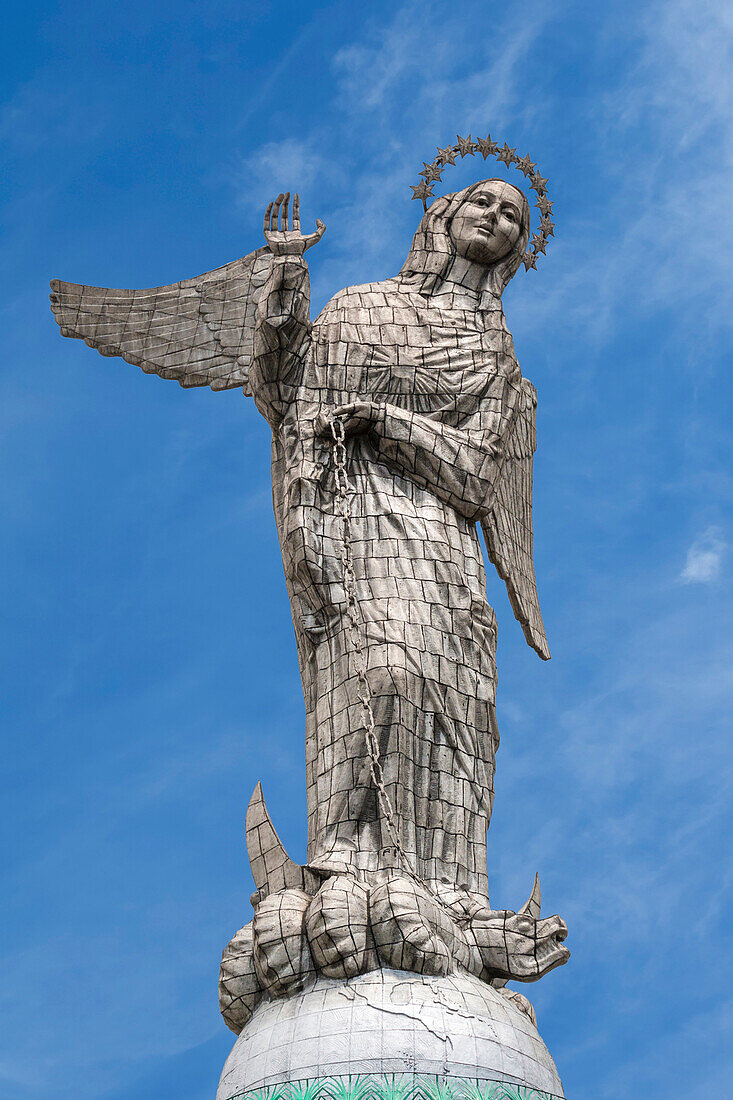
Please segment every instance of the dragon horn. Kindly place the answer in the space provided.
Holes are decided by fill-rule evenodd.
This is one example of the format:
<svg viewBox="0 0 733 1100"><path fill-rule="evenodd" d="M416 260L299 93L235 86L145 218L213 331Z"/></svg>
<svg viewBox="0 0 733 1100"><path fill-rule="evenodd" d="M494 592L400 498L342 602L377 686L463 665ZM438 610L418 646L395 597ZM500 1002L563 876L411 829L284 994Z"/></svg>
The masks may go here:
<svg viewBox="0 0 733 1100"><path fill-rule="evenodd" d="M541 892L539 876L540 875L536 874L532 891L530 896L527 901L518 912L523 914L527 914L535 919L540 918L541 902Z"/></svg>

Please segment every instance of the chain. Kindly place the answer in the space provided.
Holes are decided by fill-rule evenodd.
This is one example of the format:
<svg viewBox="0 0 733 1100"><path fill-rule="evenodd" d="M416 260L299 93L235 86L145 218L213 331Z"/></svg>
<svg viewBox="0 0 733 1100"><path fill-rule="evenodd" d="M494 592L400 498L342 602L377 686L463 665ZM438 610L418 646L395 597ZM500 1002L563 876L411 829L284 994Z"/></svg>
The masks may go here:
<svg viewBox="0 0 733 1100"><path fill-rule="evenodd" d="M366 672L365 648L361 614L356 594L356 578L353 565L352 544L352 519L350 495L351 491L346 467L347 455L344 424L341 418L335 417L331 420L332 446L336 487L336 502L342 525L342 536L340 548L346 604L348 631L355 658L355 667L358 685L358 697L365 727L367 748L370 760L370 771L379 804L391 841L410 873L415 877L415 871L410 860L401 843L395 822L395 815L385 786L376 733L376 725L373 712L371 691Z"/></svg>

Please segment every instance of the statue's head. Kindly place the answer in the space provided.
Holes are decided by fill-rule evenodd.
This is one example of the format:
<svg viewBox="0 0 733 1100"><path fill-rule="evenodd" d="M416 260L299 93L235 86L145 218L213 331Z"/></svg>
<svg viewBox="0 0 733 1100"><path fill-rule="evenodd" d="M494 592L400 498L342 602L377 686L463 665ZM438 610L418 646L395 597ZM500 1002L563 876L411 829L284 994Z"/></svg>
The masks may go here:
<svg viewBox="0 0 733 1100"><path fill-rule="evenodd" d="M474 183L463 190L436 200L424 214L401 272L403 276L423 276L421 291L428 294L435 288L458 255L487 269L489 287L498 298L521 264L530 235L530 211L527 199L521 191L505 180L491 179Z"/></svg>
<svg viewBox="0 0 733 1100"><path fill-rule="evenodd" d="M473 187L463 200L447 226L456 253L474 262L486 266L490 266L507 257L515 248L521 235L523 195L513 185L501 180L487 180Z"/></svg>

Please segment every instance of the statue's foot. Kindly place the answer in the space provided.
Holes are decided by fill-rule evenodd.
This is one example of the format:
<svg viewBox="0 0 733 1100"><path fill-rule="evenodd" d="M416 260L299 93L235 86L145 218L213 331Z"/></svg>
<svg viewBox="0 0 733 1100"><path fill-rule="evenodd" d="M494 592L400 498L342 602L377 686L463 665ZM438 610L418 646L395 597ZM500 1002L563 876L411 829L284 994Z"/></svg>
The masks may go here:
<svg viewBox="0 0 733 1100"><path fill-rule="evenodd" d="M318 853L307 863L307 869L319 876L325 878L335 875L341 875L355 872L357 851L356 845L342 843L324 853Z"/></svg>
<svg viewBox="0 0 733 1100"><path fill-rule="evenodd" d="M491 912L490 896L470 891L463 887L459 887L443 882L438 882L433 889L436 898L451 914L459 924L469 922L477 917L486 916Z"/></svg>

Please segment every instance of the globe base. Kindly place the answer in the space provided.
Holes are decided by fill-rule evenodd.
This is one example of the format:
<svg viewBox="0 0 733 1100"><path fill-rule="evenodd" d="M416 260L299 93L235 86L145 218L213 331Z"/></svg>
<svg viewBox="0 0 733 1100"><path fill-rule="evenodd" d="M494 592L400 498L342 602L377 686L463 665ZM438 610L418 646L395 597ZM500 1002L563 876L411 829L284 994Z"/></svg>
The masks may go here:
<svg viewBox="0 0 733 1100"><path fill-rule="evenodd" d="M320 977L302 990L282 999L261 1002L238 1038L222 1072L216 1100L486 1100L556 1100L565 1096L553 1061L531 1020L495 989L467 973L454 973L441 978L382 968L343 982Z"/></svg>

